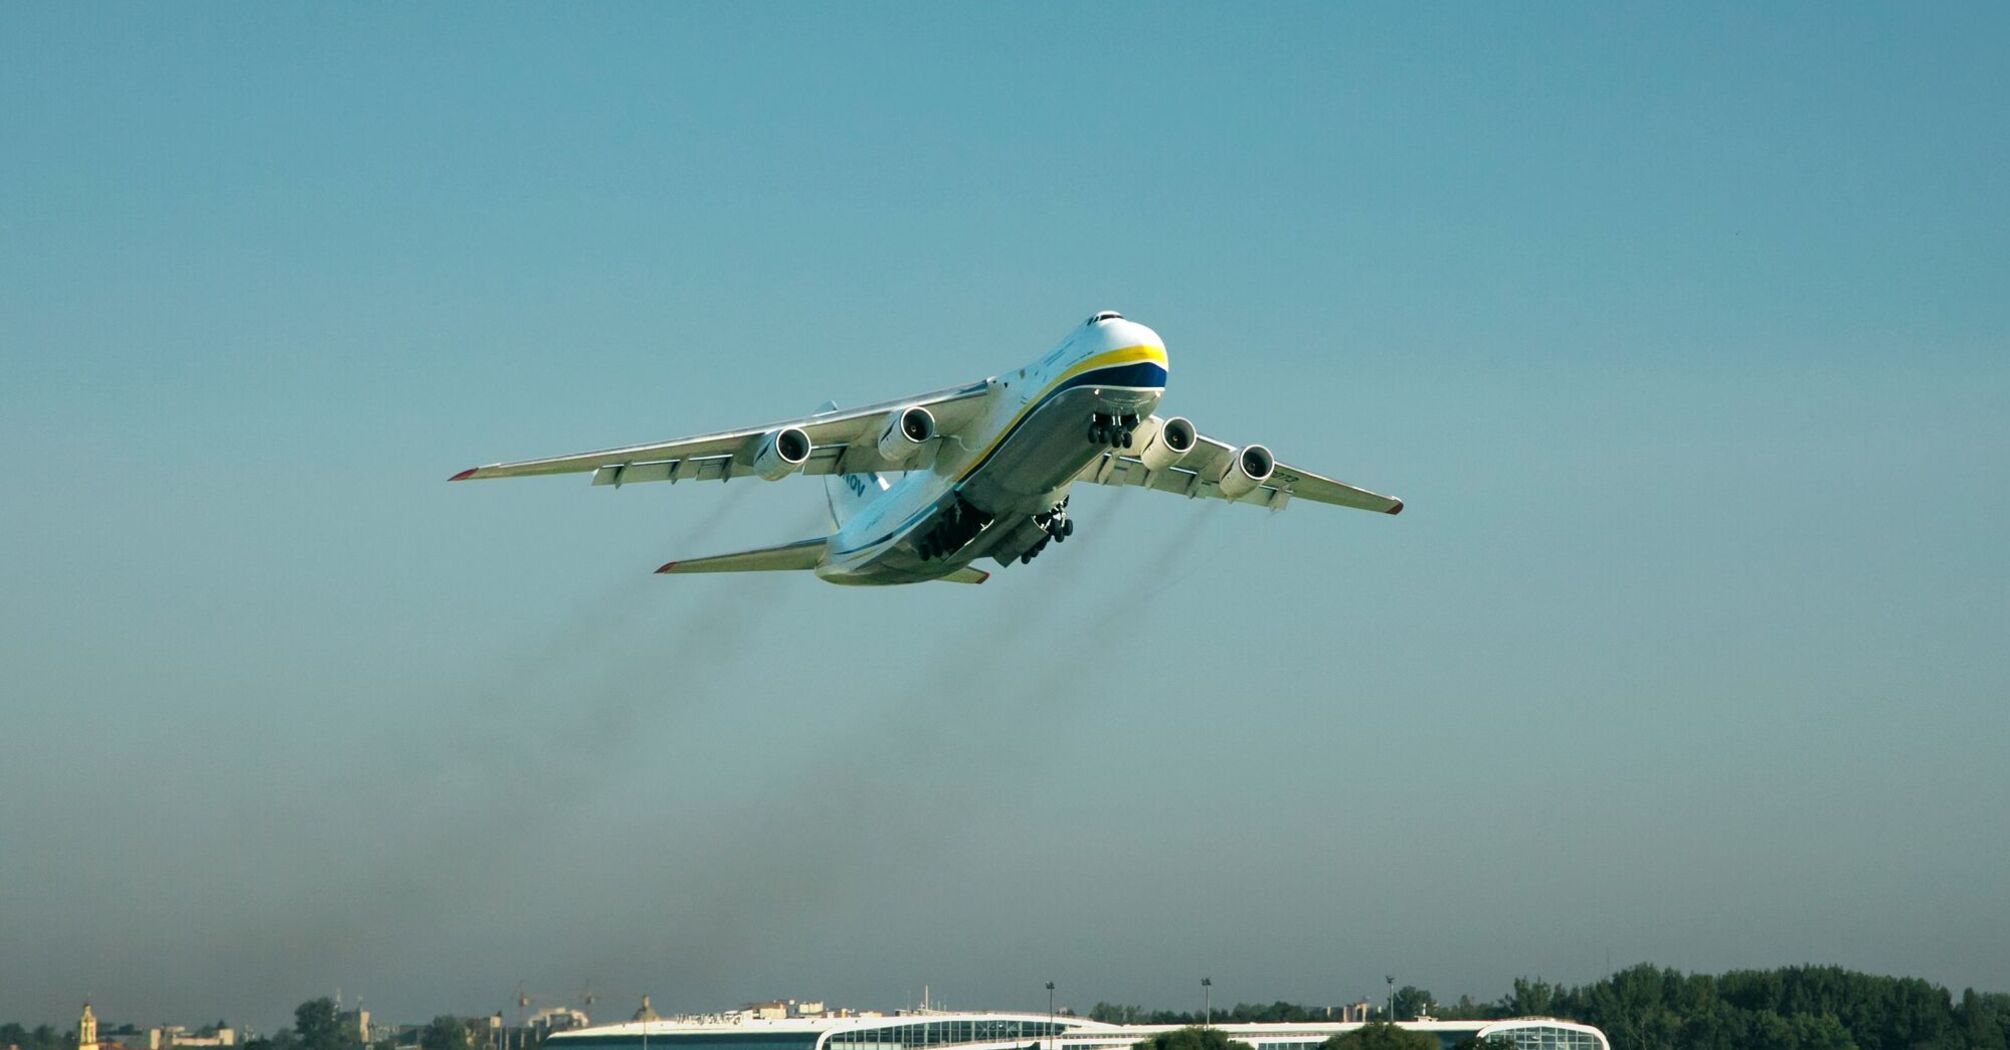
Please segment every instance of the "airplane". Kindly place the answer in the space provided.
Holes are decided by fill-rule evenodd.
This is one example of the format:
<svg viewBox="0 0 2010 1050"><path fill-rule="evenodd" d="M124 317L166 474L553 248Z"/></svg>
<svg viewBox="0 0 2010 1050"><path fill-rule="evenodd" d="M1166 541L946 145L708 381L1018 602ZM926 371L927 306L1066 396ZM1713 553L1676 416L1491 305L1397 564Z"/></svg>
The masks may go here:
<svg viewBox="0 0 2010 1050"><path fill-rule="evenodd" d="M1001 566L1030 563L1051 542L1064 542L1075 530L1068 509L1070 487L1078 482L1126 486L1281 509L1293 498L1395 515L1404 502L1278 462L1263 445L1232 446L1200 434L1188 419L1154 415L1170 374L1166 346L1155 331L1109 310L1094 313L1044 356L1022 368L966 385L839 412L832 403L804 418L662 442L473 468L454 474L450 481L590 472L594 486L754 477L772 481L799 474L824 476L832 532L788 544L665 563L656 571L669 574L803 569L836 584L879 585L934 581L983 583L991 574L972 564L987 556Z"/></svg>

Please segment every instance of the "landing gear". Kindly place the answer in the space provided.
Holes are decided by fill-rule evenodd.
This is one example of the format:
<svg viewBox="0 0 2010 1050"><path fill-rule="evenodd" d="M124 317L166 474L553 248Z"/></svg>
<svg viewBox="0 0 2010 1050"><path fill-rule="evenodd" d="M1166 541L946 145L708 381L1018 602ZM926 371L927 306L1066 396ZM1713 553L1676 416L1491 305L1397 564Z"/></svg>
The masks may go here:
<svg viewBox="0 0 2010 1050"><path fill-rule="evenodd" d="M1036 515L1035 519L1045 534L1034 544L1019 556L1020 563L1025 564L1037 557L1050 542L1063 542L1074 532L1074 523L1067 513L1068 498L1064 499L1044 514Z"/></svg>
<svg viewBox="0 0 2010 1050"><path fill-rule="evenodd" d="M1046 533L1049 540L1062 541L1073 532L1073 523L1067 514L1068 496L1064 498L1043 515L1037 515L1036 519Z"/></svg>
<svg viewBox="0 0 2010 1050"><path fill-rule="evenodd" d="M936 521L932 527L916 541L916 551L924 561L931 561L958 552L993 522L993 517L957 495L954 501Z"/></svg>
<svg viewBox="0 0 2010 1050"><path fill-rule="evenodd" d="M1101 413L1092 413L1088 434L1089 443L1112 448L1132 448L1135 429L1140 419L1136 414L1113 415Z"/></svg>

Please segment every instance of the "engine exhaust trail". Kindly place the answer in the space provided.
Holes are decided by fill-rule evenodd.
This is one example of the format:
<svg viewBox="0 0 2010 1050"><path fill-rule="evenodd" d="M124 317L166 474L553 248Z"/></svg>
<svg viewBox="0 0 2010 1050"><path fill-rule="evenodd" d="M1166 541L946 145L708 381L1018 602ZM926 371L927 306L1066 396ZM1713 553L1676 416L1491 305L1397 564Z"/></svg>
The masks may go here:
<svg viewBox="0 0 2010 1050"><path fill-rule="evenodd" d="M1177 584L1149 572L1095 603L1056 602L1055 585L1015 587L1005 608L978 612L992 643L974 650L960 648L934 656L889 704L839 739L819 745L816 756L706 837L705 864L717 876L690 892L691 909L671 919L675 940L691 955L715 965L737 959L779 900L810 909L842 898L875 870L873 856L914 856L930 841L939 845L944 827L982 825L986 810L1011 804L1013 782L1042 773L1055 760L1030 726L1051 724L1055 708L1080 710L1108 692L1098 688L1073 688L1073 679L1100 649L1112 643L1109 624ZM1176 564L1216 518L1203 510L1159 537L1143 555L1146 566ZM944 702L943 697L967 696L971 682L1008 681L1037 645L1044 670L1029 683L978 704ZM1132 506L1120 497L1096 520L1108 543L1128 534L1116 526ZM1018 755L1009 766L973 759L972 740L986 752ZM869 847L858 839L862 814L873 814Z"/></svg>
<svg viewBox="0 0 2010 1050"><path fill-rule="evenodd" d="M500 646L448 718L404 731L393 767L411 771L383 805L371 807L373 849L332 855L294 893L246 911L218 941L286 981L304 952L326 965L414 951L411 931L428 928L462 901L490 896L533 858L515 842L521 828L553 824L587 803L622 756L646 745L652 722L688 713L717 695L718 677L739 663L759 623L787 605L784 580L756 578L734 587L681 590L645 571L632 571L578 600L535 640ZM616 670L616 655L648 650L659 660L690 669L673 689ZM730 526L746 499L744 489L730 492L677 541L705 545ZM386 785L357 783L340 775L321 789L330 797L363 799L382 794ZM662 637L650 633L650 611L685 602Z"/></svg>

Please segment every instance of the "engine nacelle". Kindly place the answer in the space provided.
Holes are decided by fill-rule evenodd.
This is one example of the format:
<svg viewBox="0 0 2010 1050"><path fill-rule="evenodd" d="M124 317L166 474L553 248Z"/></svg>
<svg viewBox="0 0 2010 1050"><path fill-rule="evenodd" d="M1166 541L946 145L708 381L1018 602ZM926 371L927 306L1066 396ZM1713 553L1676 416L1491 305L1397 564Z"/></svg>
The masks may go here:
<svg viewBox="0 0 2010 1050"><path fill-rule="evenodd" d="M767 433L753 459L752 468L754 473L767 480L777 480L797 471L807 462L813 447L811 440L801 428L787 427Z"/></svg>
<svg viewBox="0 0 2010 1050"><path fill-rule="evenodd" d="M890 412L880 430L876 445L879 455L889 462L902 462L913 457L929 441L937 436L937 426L935 418L925 407L915 406Z"/></svg>
<svg viewBox="0 0 2010 1050"><path fill-rule="evenodd" d="M1144 448L1138 453L1138 457L1149 471L1158 471L1176 464L1196 447L1198 438L1197 431L1189 421L1182 417L1166 419Z"/></svg>
<svg viewBox="0 0 2010 1050"><path fill-rule="evenodd" d="M1218 481L1222 495L1229 500L1237 499L1253 491L1270 478L1275 468L1275 461L1268 449L1260 445L1253 444L1233 452L1228 466Z"/></svg>

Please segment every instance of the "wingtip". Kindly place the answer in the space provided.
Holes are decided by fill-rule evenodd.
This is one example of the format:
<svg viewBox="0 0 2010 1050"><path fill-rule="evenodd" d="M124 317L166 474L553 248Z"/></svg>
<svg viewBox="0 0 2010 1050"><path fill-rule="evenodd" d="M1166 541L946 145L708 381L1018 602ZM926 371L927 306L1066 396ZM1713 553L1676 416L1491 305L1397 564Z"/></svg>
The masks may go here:
<svg viewBox="0 0 2010 1050"><path fill-rule="evenodd" d="M469 468L457 473L448 479L450 482L467 480L474 476L480 468Z"/></svg>
<svg viewBox="0 0 2010 1050"><path fill-rule="evenodd" d="M653 571L657 574L663 574L672 573L679 563L675 560L662 564L658 569Z"/></svg>
<svg viewBox="0 0 2010 1050"><path fill-rule="evenodd" d="M1397 500L1391 508L1384 513L1391 515L1398 515L1404 510L1404 502Z"/></svg>

